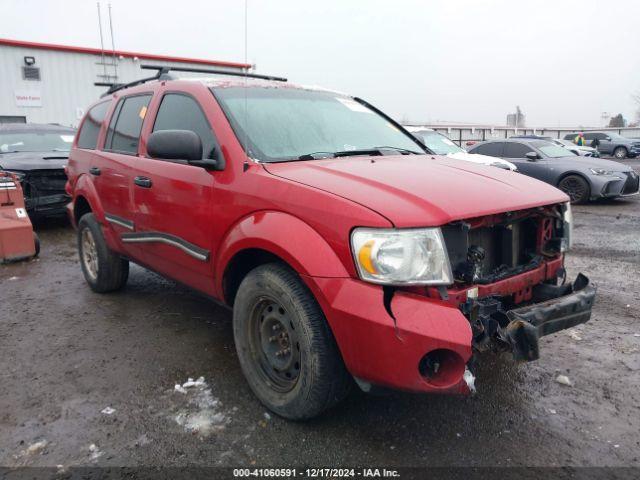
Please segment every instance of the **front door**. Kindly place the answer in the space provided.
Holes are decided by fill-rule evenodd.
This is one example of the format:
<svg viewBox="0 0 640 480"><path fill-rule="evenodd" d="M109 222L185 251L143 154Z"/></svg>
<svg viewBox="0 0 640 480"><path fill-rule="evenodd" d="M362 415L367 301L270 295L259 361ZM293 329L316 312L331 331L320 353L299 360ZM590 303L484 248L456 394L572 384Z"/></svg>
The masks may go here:
<svg viewBox="0 0 640 480"><path fill-rule="evenodd" d="M535 149L525 143L515 142L505 142L504 158L516 165L520 173L544 181L549 181L547 170L548 164L548 160L543 158L535 160L531 160L526 157L526 154L530 152L535 152Z"/></svg>
<svg viewBox="0 0 640 480"><path fill-rule="evenodd" d="M215 204L214 173L180 160L166 160L142 157L137 160L133 182L136 232L123 237L125 241L139 244L143 250L143 262L159 272L207 293L212 292L213 282L212 252ZM190 130L199 135L202 141L204 158L211 158L216 146L214 134L197 100L188 94L167 92L162 96L152 131L167 130Z"/></svg>

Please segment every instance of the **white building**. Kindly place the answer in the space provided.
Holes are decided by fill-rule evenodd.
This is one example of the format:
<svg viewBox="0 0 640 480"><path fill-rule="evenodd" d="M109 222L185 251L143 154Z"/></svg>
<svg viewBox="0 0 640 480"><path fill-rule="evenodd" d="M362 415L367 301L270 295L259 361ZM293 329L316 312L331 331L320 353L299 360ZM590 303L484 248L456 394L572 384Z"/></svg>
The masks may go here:
<svg viewBox="0 0 640 480"><path fill-rule="evenodd" d="M155 70L141 70L140 65L153 65L189 67L229 70L241 72L249 68L247 64L119 51L103 51L99 49L0 39L0 123L15 122L56 123L68 126L77 126L88 105L96 101L107 88L95 86L95 82L124 83L155 75Z"/></svg>

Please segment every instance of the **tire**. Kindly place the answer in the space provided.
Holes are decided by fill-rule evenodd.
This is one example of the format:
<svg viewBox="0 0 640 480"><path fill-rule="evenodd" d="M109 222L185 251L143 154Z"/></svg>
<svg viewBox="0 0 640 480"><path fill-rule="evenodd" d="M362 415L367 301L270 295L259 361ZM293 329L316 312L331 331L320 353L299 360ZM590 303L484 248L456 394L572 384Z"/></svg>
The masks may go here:
<svg viewBox="0 0 640 480"><path fill-rule="evenodd" d="M558 188L569 196L572 203L583 203L589 200L590 196L590 187L587 181L582 177L578 175L567 175L559 181Z"/></svg>
<svg viewBox="0 0 640 480"><path fill-rule="evenodd" d="M623 147L616 147L613 152L613 156L617 159L623 159L627 158L628 154L627 148Z"/></svg>
<svg viewBox="0 0 640 480"><path fill-rule="evenodd" d="M38 256L40 252L41 246L39 237L35 231L34 230L33 234L35 251L34 258Z"/></svg>
<svg viewBox="0 0 640 480"><path fill-rule="evenodd" d="M352 380L345 367L327 322L314 297L295 272L286 266L276 263L270 263L253 269L242 281L235 299L233 314L233 326L236 349L242 370L252 391L267 408L281 416L295 421L312 418L341 401L348 393Z"/></svg>
<svg viewBox="0 0 640 480"><path fill-rule="evenodd" d="M129 270L129 262L108 248L100 226L92 213L84 214L78 224L77 243L82 271L86 281L94 292L104 293L121 289L127 282Z"/></svg>

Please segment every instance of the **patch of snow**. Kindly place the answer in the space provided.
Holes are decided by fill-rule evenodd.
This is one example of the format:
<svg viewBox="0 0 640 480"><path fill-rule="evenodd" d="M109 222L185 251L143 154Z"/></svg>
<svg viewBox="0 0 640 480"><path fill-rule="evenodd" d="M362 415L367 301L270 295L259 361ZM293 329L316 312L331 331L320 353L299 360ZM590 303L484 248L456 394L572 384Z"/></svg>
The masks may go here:
<svg viewBox="0 0 640 480"><path fill-rule="evenodd" d="M471 394L473 394L476 392L475 381L475 377L469 369L465 367L465 370L463 375L463 379L467 385Z"/></svg>
<svg viewBox="0 0 640 480"><path fill-rule="evenodd" d="M13 276L8 279L10 281L14 281L19 279L19 277L15 276Z"/></svg>
<svg viewBox="0 0 640 480"><path fill-rule="evenodd" d="M103 452L94 444L90 444L88 448L88 449L90 453L90 458L93 462L99 458L103 455Z"/></svg>
<svg viewBox="0 0 640 480"><path fill-rule="evenodd" d="M572 330L568 332L569 337L577 341L581 341L583 339L574 331Z"/></svg>
<svg viewBox="0 0 640 480"><path fill-rule="evenodd" d="M573 384L569 378L565 375L558 375L555 380L558 383L567 386L573 386Z"/></svg>
<svg viewBox="0 0 640 480"><path fill-rule="evenodd" d="M220 401L214 397L211 390L205 381L204 377L200 377L195 381L191 378L186 382L181 385L176 385L174 389L186 395L189 403L188 408L184 408L177 412L173 417L174 421L188 432L194 434L204 437L224 429L230 420L224 413L220 412Z"/></svg>
<svg viewBox="0 0 640 480"><path fill-rule="evenodd" d="M264 418L267 420L270 420L271 419L271 415L269 413L265 412L264 414Z"/></svg>
<svg viewBox="0 0 640 480"><path fill-rule="evenodd" d="M46 447L48 442L45 440L41 440L39 441L29 445L25 451L26 454L31 455L39 453Z"/></svg>
<svg viewBox="0 0 640 480"><path fill-rule="evenodd" d="M112 415L116 410L109 406L108 406L101 410L102 415L103 414L108 415Z"/></svg>
<svg viewBox="0 0 640 480"><path fill-rule="evenodd" d="M554 415L558 413L557 412L555 409L549 409L549 413L554 414Z"/></svg>
<svg viewBox="0 0 640 480"><path fill-rule="evenodd" d="M634 337L640 337L640 333L636 333L635 335L634 333Z"/></svg>

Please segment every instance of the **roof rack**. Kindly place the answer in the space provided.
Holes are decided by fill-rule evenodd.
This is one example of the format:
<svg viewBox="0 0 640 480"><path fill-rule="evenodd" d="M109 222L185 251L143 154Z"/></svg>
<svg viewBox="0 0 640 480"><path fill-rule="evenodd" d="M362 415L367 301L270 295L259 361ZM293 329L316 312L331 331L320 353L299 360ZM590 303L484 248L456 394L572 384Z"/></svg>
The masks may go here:
<svg viewBox="0 0 640 480"><path fill-rule="evenodd" d="M157 74L151 77L146 77L132 82L126 83L119 83L97 82L94 83L95 86L109 87L107 91L101 95L101 98L122 89L135 86L151 81L163 79L171 79L168 75L169 69L168 67L158 67L157 70L158 70Z"/></svg>
<svg viewBox="0 0 640 480"><path fill-rule="evenodd" d="M287 82L287 78L268 75L255 74L251 73L216 69L211 69L188 67L167 66L145 65L141 65L141 69L156 70L166 73L173 71L180 72L205 73L207 74L226 75L267 80L275 81Z"/></svg>

